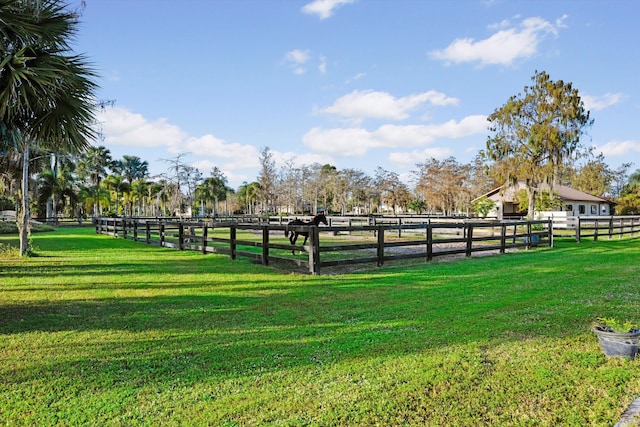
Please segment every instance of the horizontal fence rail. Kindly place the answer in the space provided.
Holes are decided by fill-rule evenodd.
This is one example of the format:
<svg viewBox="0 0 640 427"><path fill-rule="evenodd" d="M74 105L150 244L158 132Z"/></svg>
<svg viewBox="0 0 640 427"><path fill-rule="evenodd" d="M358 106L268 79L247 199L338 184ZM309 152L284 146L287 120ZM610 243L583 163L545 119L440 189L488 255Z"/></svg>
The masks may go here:
<svg viewBox="0 0 640 427"><path fill-rule="evenodd" d="M600 238L606 238L611 239L615 237L622 238L626 236L631 237L640 235L640 216L591 216L589 217L577 217L576 220L577 225L576 230L576 241L579 242L585 238L592 238L596 241Z"/></svg>
<svg viewBox="0 0 640 427"><path fill-rule="evenodd" d="M523 221L478 221L460 220L416 222L405 219L398 222L395 218L386 222L379 218L373 221L355 223L353 219L334 219L328 226L294 225L275 223L243 223L235 221L182 221L169 219L143 218L103 218L94 218L96 233L105 234L163 247L229 255L233 259L239 256L248 257L264 265L277 261L282 264L304 269L312 274L320 274L321 269L371 263L381 266L390 261L417 259L428 261L445 256L469 256L482 252L504 253L509 250L539 246L553 246L553 233L550 220ZM299 236L297 244L293 246L284 235L294 231L308 233L308 241L303 246L304 236Z"/></svg>

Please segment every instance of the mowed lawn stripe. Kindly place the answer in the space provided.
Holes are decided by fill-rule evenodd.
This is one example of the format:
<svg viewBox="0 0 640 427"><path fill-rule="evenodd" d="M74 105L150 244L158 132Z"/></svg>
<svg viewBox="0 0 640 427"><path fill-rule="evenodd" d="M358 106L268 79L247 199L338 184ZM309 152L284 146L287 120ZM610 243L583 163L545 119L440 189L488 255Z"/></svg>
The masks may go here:
<svg viewBox="0 0 640 427"><path fill-rule="evenodd" d="M612 425L640 393L639 362L604 358L589 328L597 316L616 316L638 320L640 313L638 285L640 241L636 239L590 242L556 241L556 248L411 266L388 267L344 275L322 276L296 275L220 255L176 251L99 235L88 228L34 234L36 258L0 259L0 423L12 425L541 425ZM12 237L1 236L0 243L16 240Z"/></svg>

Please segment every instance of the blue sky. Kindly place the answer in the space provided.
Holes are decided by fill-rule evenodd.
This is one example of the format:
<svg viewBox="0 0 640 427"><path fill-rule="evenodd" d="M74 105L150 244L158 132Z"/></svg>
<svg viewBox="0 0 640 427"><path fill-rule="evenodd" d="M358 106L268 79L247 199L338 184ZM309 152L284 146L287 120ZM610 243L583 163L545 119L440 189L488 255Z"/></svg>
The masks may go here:
<svg viewBox="0 0 640 427"><path fill-rule="evenodd" d="M114 159L133 154L149 162L152 175L166 172L170 165L164 161L185 153L182 159L208 176L215 165L223 171L232 187L258 179L260 149L268 145L280 166L288 159L298 165L318 163L362 170L372 175L378 165L407 179L418 161L453 156L461 163L469 163L484 146L488 135L486 117L529 84L536 70L548 72L552 79L570 82L578 89L595 122L581 142L604 154L607 162L614 168L625 162L634 162L633 170L640 167L640 90L639 85L640 5L637 1L398 0L87 0L74 49L87 55L100 74L98 98L116 103L99 114L104 140L96 143L110 149Z"/></svg>

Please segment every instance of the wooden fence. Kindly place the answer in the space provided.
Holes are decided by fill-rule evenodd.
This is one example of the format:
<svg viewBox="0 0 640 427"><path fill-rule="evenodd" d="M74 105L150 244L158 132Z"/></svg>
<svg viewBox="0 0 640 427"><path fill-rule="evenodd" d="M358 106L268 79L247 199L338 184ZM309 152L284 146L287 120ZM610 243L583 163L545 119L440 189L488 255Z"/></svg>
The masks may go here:
<svg viewBox="0 0 640 427"><path fill-rule="evenodd" d="M576 227L576 241L579 242L585 238L592 238L597 241L600 238L606 238L611 239L615 237L622 238L625 236L633 237L640 234L640 216L591 216L587 217L578 217L575 219Z"/></svg>
<svg viewBox="0 0 640 427"><path fill-rule="evenodd" d="M155 245L183 250L196 250L202 253L218 253L227 254L233 259L239 256L250 257L265 265L276 262L316 274L329 267L343 267L356 264L371 263L381 266L390 261L413 259L422 259L430 261L437 257L458 255L469 257L476 253L492 251L500 254L515 248L529 248L541 245L552 246L553 239L550 221L491 221L487 222L471 221L414 223L410 224L342 225L321 226L242 223L231 221L190 221L114 218L95 218L94 223L96 232ZM286 231L300 231L310 233L307 245L291 245L284 235Z"/></svg>
<svg viewBox="0 0 640 427"><path fill-rule="evenodd" d="M590 238L597 240L604 237L611 239L615 237L621 238L626 236L633 237L640 234L640 216L575 216L571 215L567 212L542 212L542 219L549 219L553 221L554 237L574 237L578 243L583 239Z"/></svg>

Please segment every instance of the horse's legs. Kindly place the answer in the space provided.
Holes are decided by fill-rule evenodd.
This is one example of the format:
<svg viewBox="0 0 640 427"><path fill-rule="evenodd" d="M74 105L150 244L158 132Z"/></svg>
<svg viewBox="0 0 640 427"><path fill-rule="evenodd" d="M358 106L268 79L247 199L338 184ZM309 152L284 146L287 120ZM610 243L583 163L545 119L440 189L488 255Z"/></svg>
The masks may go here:
<svg viewBox="0 0 640 427"><path fill-rule="evenodd" d="M295 245L296 239L297 241L298 233L296 232L292 232L290 238L289 238L291 245ZM292 249L292 254L295 255L295 251L296 250Z"/></svg>

